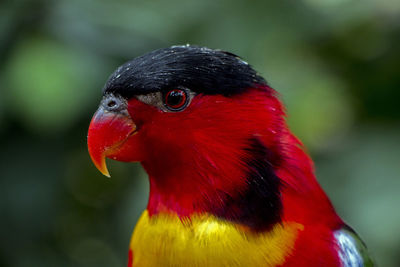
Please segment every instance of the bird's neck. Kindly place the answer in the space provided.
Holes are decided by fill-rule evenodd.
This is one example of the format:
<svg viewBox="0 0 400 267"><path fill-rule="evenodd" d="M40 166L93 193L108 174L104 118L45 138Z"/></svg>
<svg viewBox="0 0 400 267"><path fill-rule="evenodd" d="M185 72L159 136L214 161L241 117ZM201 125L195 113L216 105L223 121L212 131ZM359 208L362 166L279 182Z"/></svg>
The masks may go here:
<svg viewBox="0 0 400 267"><path fill-rule="evenodd" d="M150 164L143 161L143 165L149 175L150 181L150 196L148 206L149 215L168 212L183 217L189 217L195 213L209 213L215 216L247 226L257 231L267 229L281 220L291 220L303 222L314 219L317 212L327 213L332 219L337 217L329 201L315 179L310 159L299 147L297 139L290 135L287 143L286 152L292 155L288 157L284 157L274 166L269 158L269 150L256 138L250 139L243 153L234 153L239 159L234 156L229 157L219 154L195 153L191 155L176 155L168 160L162 159L153 159ZM315 212L310 208L310 204L316 207ZM305 209L311 210L305 213Z"/></svg>
<svg viewBox="0 0 400 267"><path fill-rule="evenodd" d="M330 202L315 179L312 161L303 150L300 142L291 134L284 121L279 101L273 97L267 98L263 96L254 100L248 113L242 112L233 117L229 112L230 119L221 132L221 125L209 125L208 121L198 121L199 126L206 125L207 129L200 128L191 130L185 129L185 134L181 135L178 144L175 136L171 135L171 139L163 143L147 142L152 145L148 149L148 160L141 162L150 177L150 196L147 208L150 216L163 212L174 213L181 217L189 217L194 213L210 213L215 216L246 225L257 230L262 230L281 220L293 220L299 222L320 220L335 221L337 216ZM264 106L271 106L275 109L265 111ZM242 101L240 107L242 108L248 102ZM260 101L260 105L254 105L254 101ZM260 124L261 120L269 123ZM255 111L253 107L261 107ZM275 126L270 129L268 125Z"/></svg>
<svg viewBox="0 0 400 267"><path fill-rule="evenodd" d="M145 162L142 163L149 176L150 182L150 194L148 206L149 215L165 212L174 213L181 217L189 217L194 213L210 212L218 207L224 207L228 196L232 198L233 196L240 195L240 190L246 187L245 172L228 159L226 161L226 167L222 169L216 166L214 160L210 158L200 158L195 155L190 156L186 155L181 157L176 155L168 160L168 164L164 159L159 162L154 158L149 165Z"/></svg>

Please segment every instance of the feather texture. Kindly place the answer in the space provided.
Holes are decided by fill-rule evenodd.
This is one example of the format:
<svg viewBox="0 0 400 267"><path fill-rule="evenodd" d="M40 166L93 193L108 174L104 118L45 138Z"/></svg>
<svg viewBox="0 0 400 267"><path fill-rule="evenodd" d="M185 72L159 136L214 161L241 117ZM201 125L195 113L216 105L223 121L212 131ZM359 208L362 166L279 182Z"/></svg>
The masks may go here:
<svg viewBox="0 0 400 267"><path fill-rule="evenodd" d="M146 210L138 222L131 241L131 248L134 252L133 266L168 266L183 267L191 266L196 267L211 266L230 267L241 266L264 267L281 265L292 251L299 232L303 230L303 225L292 222L287 222L275 225L270 231L260 234L208 214L193 214L190 220L181 221L178 216L167 213L161 213L151 217Z"/></svg>

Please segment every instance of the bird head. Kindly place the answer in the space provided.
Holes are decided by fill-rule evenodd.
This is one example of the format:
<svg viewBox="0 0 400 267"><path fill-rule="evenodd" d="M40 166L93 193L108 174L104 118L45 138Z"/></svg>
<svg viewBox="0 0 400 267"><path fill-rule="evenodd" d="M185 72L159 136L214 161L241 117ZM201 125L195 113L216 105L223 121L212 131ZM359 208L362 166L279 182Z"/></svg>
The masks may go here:
<svg viewBox="0 0 400 267"><path fill-rule="evenodd" d="M111 75L103 90L103 98L90 124L88 138L88 148L94 164L104 175L109 176L105 161L106 157L121 161L139 161L149 165L160 163L168 164L174 161L181 163L189 160L177 161L183 156L200 153L212 160L215 154L224 154L231 159L236 149L244 149L250 140L272 140L277 130L277 120L283 115L280 105L275 99L273 90L268 87L264 79L260 76L245 62L231 53L194 46L177 46L154 51L124 64Z"/></svg>

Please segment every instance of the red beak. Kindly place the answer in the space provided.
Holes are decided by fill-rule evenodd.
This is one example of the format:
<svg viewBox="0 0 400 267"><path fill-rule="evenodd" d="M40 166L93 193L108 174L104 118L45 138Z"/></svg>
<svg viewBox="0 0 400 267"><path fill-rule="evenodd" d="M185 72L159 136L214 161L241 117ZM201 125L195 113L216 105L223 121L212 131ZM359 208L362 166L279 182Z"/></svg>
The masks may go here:
<svg viewBox="0 0 400 267"><path fill-rule="evenodd" d="M110 177L106 164L105 158L110 155L116 153L130 136L136 133L136 126L129 115L122 112L114 112L105 110L101 105L94 115L89 126L88 137L88 149L92 160L97 169L105 176Z"/></svg>

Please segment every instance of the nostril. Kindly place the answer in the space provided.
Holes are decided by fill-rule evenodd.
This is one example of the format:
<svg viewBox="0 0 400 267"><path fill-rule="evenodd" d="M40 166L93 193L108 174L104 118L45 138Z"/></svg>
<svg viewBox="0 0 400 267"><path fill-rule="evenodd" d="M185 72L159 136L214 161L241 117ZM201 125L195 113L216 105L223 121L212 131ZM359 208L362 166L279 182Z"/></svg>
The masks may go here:
<svg viewBox="0 0 400 267"><path fill-rule="evenodd" d="M125 100L120 97L109 94L109 95L104 96L103 100L102 100L101 104L103 107L105 109L109 111L114 111L112 112L120 111L124 110L126 107L126 100Z"/></svg>

